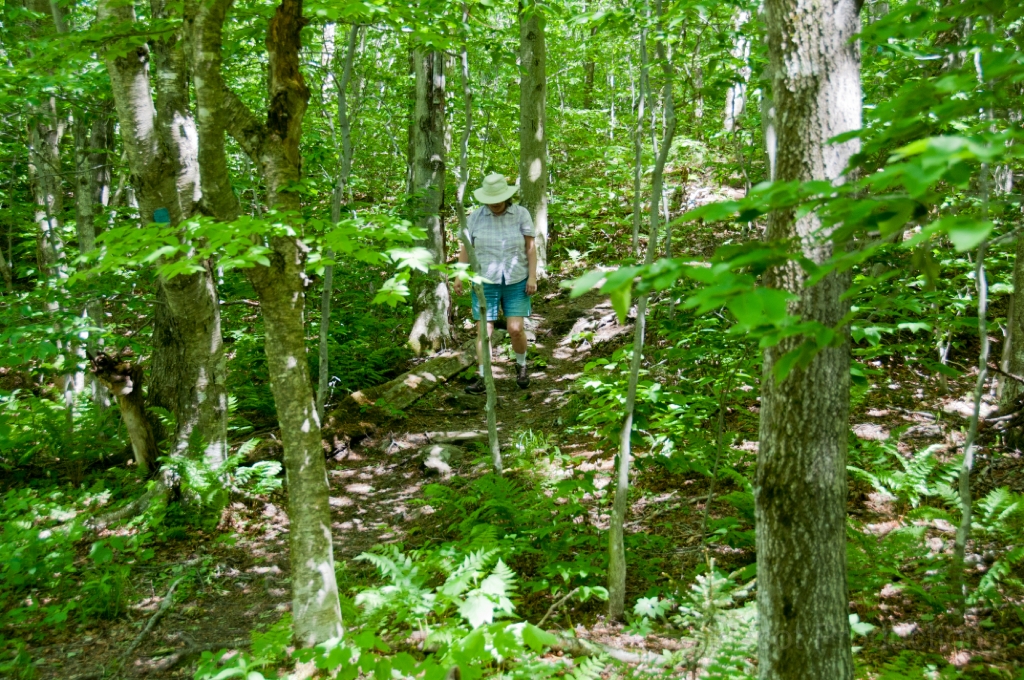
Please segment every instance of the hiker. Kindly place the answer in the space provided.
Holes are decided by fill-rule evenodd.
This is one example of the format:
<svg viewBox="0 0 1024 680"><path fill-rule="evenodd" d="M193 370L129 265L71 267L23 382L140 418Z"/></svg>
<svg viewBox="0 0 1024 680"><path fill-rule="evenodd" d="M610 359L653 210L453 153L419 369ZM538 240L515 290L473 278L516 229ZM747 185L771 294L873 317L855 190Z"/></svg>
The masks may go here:
<svg viewBox="0 0 1024 680"><path fill-rule="evenodd" d="M536 257L533 220L527 209L508 200L518 191L518 185L509 186L504 175L493 173L484 178L483 185L472 193L482 205L469 216L467 225L481 270L480 274L489 282L483 284L486 301L488 338L492 335L495 321L499 315L499 308L504 313L508 331L516 357L516 384L524 390L530 383L526 365L527 342L523 319L531 314L531 296L536 290ZM464 390L471 394L479 394L485 392L482 357L479 362L479 374ZM479 301L473 289L473 320L479 320ZM469 258L464 246L460 246L459 261L468 264ZM461 281L455 280L454 287L456 294L462 294ZM478 358L482 352L478 339Z"/></svg>

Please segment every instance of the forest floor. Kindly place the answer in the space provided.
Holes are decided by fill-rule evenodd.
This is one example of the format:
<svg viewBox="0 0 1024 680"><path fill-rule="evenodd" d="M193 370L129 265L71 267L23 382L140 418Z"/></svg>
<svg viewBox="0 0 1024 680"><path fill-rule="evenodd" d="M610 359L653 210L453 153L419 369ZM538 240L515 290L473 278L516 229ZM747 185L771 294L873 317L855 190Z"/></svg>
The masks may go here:
<svg viewBox="0 0 1024 680"><path fill-rule="evenodd" d="M219 533L195 532L185 540L164 544L153 561L136 572L153 575L153 581L138 580L130 586L135 593L146 592L150 595L132 604L123 618L109 622L97 621L73 634L28 647L41 678L80 679L97 677L121 655L160 608L168 590L167 572L201 574L200 581L178 591L173 603L127 662L117 677L190 678L192 662L200 651L247 646L250 631L272 624L290 609L287 520L282 493L265 504L249 505L237 502L225 510ZM451 461L453 477L486 473L484 397L464 393L465 380L457 379L430 392L402 416L374 426L372 434L338 450L328 461L335 552L341 588L359 576L369 579L373 567L353 559L380 544L412 542L435 529L429 519L434 510L423 501L423 486L440 481L434 471L423 468L421 450L439 433L478 433L459 447L465 455ZM557 435L560 448L598 473L601 487L611 478L612 454L591 437L562 437L562 410L587 360L607 354L632 336L632 325L619 325L607 299L593 293L571 300L567 291L550 284L536 296L534 314L526 325L531 338L531 387L518 389L506 344L495 348L494 371L498 393L497 416L502 447L509 448L516 433L541 432ZM597 627L605 642L645 644L639 635L616 641L617 628ZM651 503L646 497L638 510Z"/></svg>
<svg viewBox="0 0 1024 680"><path fill-rule="evenodd" d="M251 631L269 627L290 609L287 520L282 492L265 502L232 504L216 532L197 532L163 545L130 588L138 599L120 619L95 622L28 647L41 678L96 679L119 658L160 608L174 575L190 575L161 619L113 677L190 678L198 651L247 647ZM422 545L448 532L423 491L430 484L448 484L485 474L489 467L484 437L455 442L462 452L451 459L451 477L443 478L423 467L423 447L456 433L485 432L484 397L464 394L462 378L436 388L395 418L373 423L366 435L341 442L327 461L335 552L342 592L373 581L373 566L354 558L380 544ZM603 489L611 479L615 447L591 433L567 428L566 408L587 362L610 354L632 338L632 325L619 325L606 298L593 293L574 299L552 281L538 293L528 330L531 334L531 387L518 390L506 345L498 345L494 365L498 394L497 417L503 450L510 451L525 436L549 436L576 472L593 472L596 486ZM879 668L905 653L941 658L964 677L1011 677L1024 663L1024 634L1020 626L982 606L971 610L965 619L922 605L912 578L901 579L898 565L867 564L851 550L851 600L860 618L882 628L858 653L858 664ZM875 362L871 388L854 393L851 446L894 445L907 464L928 446L939 460L952 461L961 442L972 404L973 377L969 370L946 384L897 359ZM636 469L627 532L661 538L649 553L629 557L673 581L663 568L681 576L712 556L726 572L753 563L753 548L704 547L702 518L709 484L700 473L669 474L653 465ZM878 543L893 529L915 525L933 556L950 555L955 528L946 521L910 519L911 505L880 493L862 479L851 478L849 512L859 540ZM602 619L600 603L593 600L556 615L559 625L575 629L577 635L625 649L660 651L688 643L665 636L639 635ZM1000 485L1021 492L1020 455L983 449L976 464L975 499ZM757 453L757 400L729 408L729 429L738 433L733 464L738 473L750 475ZM525 594L518 612L536 621L552 601L549 595ZM976 584L988 568L984 546L975 546L968 554L968 579ZM607 513L596 502L590 516L595 528L607 527ZM737 511L717 502L710 513L713 518ZM739 488L723 479L717 497ZM987 395L982 416L994 411L994 399ZM631 577L630 603L642 595ZM983 429L982 444L995 442L992 431ZM862 668L861 677L883 677Z"/></svg>

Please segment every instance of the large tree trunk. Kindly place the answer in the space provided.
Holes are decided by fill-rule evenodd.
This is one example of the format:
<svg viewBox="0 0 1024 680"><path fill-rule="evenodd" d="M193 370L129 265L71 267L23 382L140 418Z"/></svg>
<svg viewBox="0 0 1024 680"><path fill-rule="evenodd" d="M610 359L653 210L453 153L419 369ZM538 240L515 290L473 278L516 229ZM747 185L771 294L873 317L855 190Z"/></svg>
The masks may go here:
<svg viewBox="0 0 1024 680"><path fill-rule="evenodd" d="M547 163L546 97L547 93L546 66L545 23L542 7L534 0L521 0L519 5L520 41L520 201L533 218L537 261L537 276L544 279L547 275L548 245L547 192L548 175Z"/></svg>
<svg viewBox="0 0 1024 680"><path fill-rule="evenodd" d="M342 621L334 569L328 488L320 430L306 357L303 310L305 282L305 250L298 238L282 236L271 238L271 266L253 270L251 279L260 296L266 331L266 350L285 453L285 464L288 478L291 557L295 635L301 643L310 646L342 635ZM268 132L263 161L270 203L280 211L300 211L299 195L288 190L301 179L300 139L309 92L299 68L300 31L304 23L301 0L282 0L270 22L266 42L270 65Z"/></svg>
<svg viewBox="0 0 1024 680"><path fill-rule="evenodd" d="M781 356L797 347L802 339L790 338L765 351L762 381L760 441L755 489L758 571L759 677L765 680L816 678L843 680L853 677L846 575L846 465L849 410L850 351L848 337L818 353L807 368L795 368L779 382L773 372ZM835 136L861 127L861 94L858 46L854 39L859 30L858 3L854 0L767 0L765 10L778 132L776 176L779 181L839 180L851 156L860 148L857 139L834 145L828 141ZM811 288L804 288L805 273L794 264L768 271L765 283L800 295L790 310L803 319L833 327L842 319L849 305L840 298L848 286L848 274L832 274ZM800 216L792 208L770 214L767 237L772 241L797 240L805 257L819 263L831 257L833 247L815 213Z"/></svg>
<svg viewBox="0 0 1024 680"><path fill-rule="evenodd" d="M301 645L311 646L342 635L342 618L334 568L328 486L320 428L306 352L304 315L306 249L299 236L278 233L267 239L269 266L258 266L246 271L260 299L266 335L265 347L283 446L288 488L290 555L295 637ZM211 158L211 166L202 165L204 191L208 184L217 193L222 214L213 213L220 219L237 212L237 200L229 191L230 184L224 157L223 131L227 130L259 168L267 188L269 204L287 220L298 220L301 206L298 194L290 190L301 178L300 144L302 123L310 94L299 67L300 34L304 23L301 0L283 0L270 20L266 40L269 70L267 123L261 122L224 83L221 68L221 34L229 0L190 4L186 11L191 27L193 69L202 76L196 90L198 109L210 112L209 118L200 120L201 158Z"/></svg>
<svg viewBox="0 0 1024 680"><path fill-rule="evenodd" d="M182 41L176 34L154 43L152 54L142 45L121 56L109 51L104 55L142 222L169 221L174 226L193 214L201 197L196 127L189 106L187 71ZM220 323L219 302L211 269L208 265L203 272L159 280L158 309L154 319L154 350L149 394L150 404L171 410L177 421L170 452L182 453L201 440L203 454L211 464L220 464L227 455L225 365ZM135 23L133 7L104 0L98 6L99 19ZM162 0L154 0L152 10L155 17L167 17ZM155 77L156 102L152 99L149 69L151 60Z"/></svg>
<svg viewBox="0 0 1024 680"><path fill-rule="evenodd" d="M440 213L445 183L446 165L446 142L444 52L415 49L412 57L415 74L416 94L412 130L412 188L415 223L426 232L426 240L419 244L429 250L437 263L445 263L447 256L444 229ZM419 353L426 349L437 350L451 342L453 336L449 318L451 303L447 282L436 272L414 274L412 288L415 318L410 335L409 342L414 352Z"/></svg>
<svg viewBox="0 0 1024 680"><path fill-rule="evenodd" d="M624 541L624 524L628 508L629 474L631 462L631 438L639 372L643 354L648 296L645 292L638 297L633 347L624 416L620 434L615 493L609 527L608 616L612 619L620 619L624 614L626 579L626 565ZM664 32L661 24L662 0L656 0L657 55L662 64L665 82L663 95L665 128L660 150L652 175L652 191L649 206L650 227L644 263L648 265L652 263L657 250L664 171L676 129L673 88L674 69L664 42ZM643 63L641 68L647 69L646 45L641 45Z"/></svg>

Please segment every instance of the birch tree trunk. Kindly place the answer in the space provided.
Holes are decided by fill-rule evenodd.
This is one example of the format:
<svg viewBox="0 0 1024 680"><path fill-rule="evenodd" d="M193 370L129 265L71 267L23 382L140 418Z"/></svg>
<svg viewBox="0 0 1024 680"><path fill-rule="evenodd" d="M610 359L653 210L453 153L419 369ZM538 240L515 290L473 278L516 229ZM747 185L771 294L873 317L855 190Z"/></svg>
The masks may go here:
<svg viewBox="0 0 1024 680"><path fill-rule="evenodd" d="M304 313L306 249L299 235L275 234L267 239L269 265L246 270L260 300L265 329L265 349L283 445L287 480L294 633L298 643L308 647L342 635L343 629L334 563L328 487L320 427L306 354ZM269 71L266 122L259 120L223 82L221 48L222 28L230 0L198 3L190 2L186 10L192 36L191 64L197 76L197 107L211 114L200 118L199 128L204 192L216 194L221 220L238 213L238 200L230 190L223 135L226 129L260 170L268 192L268 204L297 228L301 206L299 196L289 189L301 179L301 142L302 123L310 94L299 67L300 33L304 23L301 0L283 0L269 22L266 40Z"/></svg>
<svg viewBox="0 0 1024 680"><path fill-rule="evenodd" d="M28 168L35 206L33 217L36 227L36 251L37 267L40 278L45 284L51 277L63 275L66 267L65 246L62 233L63 229L64 195L61 178L60 144L66 129L66 119L58 113L56 99L53 95L42 93L39 101L30 107L28 137ZM49 0L29 0L26 4L27 9L43 15L50 15L54 11L54 25L63 25L59 7L51 7ZM53 32L49 22L43 23L31 21L33 32L39 35Z"/></svg>
<svg viewBox="0 0 1024 680"><path fill-rule="evenodd" d="M201 197L196 127L189 105L187 69L181 36L175 34L154 42L152 52L147 46L136 46L123 55L112 49L104 53L123 142L142 221L147 223L163 219L176 226L196 212ZM226 424L227 415L226 370L220 323L219 303L210 264L202 272L160 280L154 323L154 344L149 394L150 404L167 408L177 419L171 449L174 454L186 453L191 443L203 442L202 453L210 464L219 465L227 455ZM98 6L98 19L127 24L135 23L134 7L110 0L101 0ZM168 16L162 0L152 0L152 15L160 19ZM152 98L151 66L154 73L156 99Z"/></svg>
<svg viewBox="0 0 1024 680"><path fill-rule="evenodd" d="M548 219L547 214L547 186L548 180L547 159L546 100L547 93L545 23L542 7L534 0L520 0L519 7L520 39L520 202L533 216L538 278L545 278L547 274Z"/></svg>
<svg viewBox="0 0 1024 680"><path fill-rule="evenodd" d="M348 181L351 169L353 154L351 138L351 124L348 111L347 90L352 74L354 61L359 34L359 25L353 24L350 29L345 56L340 76L336 67L333 74L337 90L338 124L340 140L339 167L332 198L331 221L336 224L340 221L342 205L348 200ZM321 299L321 315L319 341L318 387L316 397L316 405L319 418L323 421L329 378L329 357L328 346L333 288L334 265L327 265L325 269ZM326 252L327 258L333 258L333 252Z"/></svg>
<svg viewBox="0 0 1024 680"><path fill-rule="evenodd" d="M795 368L779 383L773 371L781 356L799 345L801 338L788 339L764 352L759 452L755 485L756 541L758 561L759 677L765 680L817 678L845 680L853 677L846 575L846 463L849 422L850 356L848 330L839 345L820 351L806 368ZM855 38L859 30L859 3L854 0L766 0L765 11L778 136L776 174L779 181L841 180L848 160L860 148L858 139L832 145L830 138L861 127L860 53ZM765 284L799 294L790 312L833 328L843 317L849 305L840 298L850 283L848 274L833 274L807 289L802 268L792 264L767 271ZM798 240L804 256L820 264L832 255L833 246L815 213L800 216L792 209L770 213L767 236L769 241Z"/></svg>
<svg viewBox="0 0 1024 680"><path fill-rule="evenodd" d="M79 250L84 256L95 250L97 212L106 207L109 202L112 176L109 156L114 144L114 129L109 102L103 103L97 112L91 115L84 110L76 112L74 124L77 182L75 193L75 207L76 231ZM92 319L98 322L98 317Z"/></svg>
<svg viewBox="0 0 1024 680"><path fill-rule="evenodd" d="M636 122L633 134L634 157L633 198L633 217L632 254L634 258L639 258L639 236L642 219L642 206L643 158L643 144L645 107L650 96L649 69L649 61L647 49L647 26L642 26L640 32L639 46L641 63L637 102Z"/></svg>
<svg viewBox="0 0 1024 680"><path fill-rule="evenodd" d="M739 80L731 84L727 90L724 123L725 132L732 133L736 128L738 120L743 113L746 103L747 86L751 73L751 69L749 65L750 39L743 31L744 26L748 23L751 15L749 10L739 8L734 19L735 42L730 51L731 57L744 63L738 70Z"/></svg>
<svg viewBox="0 0 1024 680"><path fill-rule="evenodd" d="M608 615L610 619L621 619L624 612L627 569L624 544L624 524L628 508L629 474L631 459L631 438L639 372L643 354L648 296L645 292L638 297L633 347L624 417L620 434L615 493L609 528ZM665 125L661 147L652 176L652 190L649 205L650 228L644 263L651 264L657 251L664 170L676 130L673 89L674 71L664 40L664 32L661 24L662 0L655 1L658 40L657 53L665 78L663 100ZM646 48L642 45L642 57L646 63Z"/></svg>
<svg viewBox="0 0 1024 680"><path fill-rule="evenodd" d="M464 126L460 144L460 161L456 200L456 205L459 223L459 237L468 255L470 265L474 273L480 273L480 268L469 232L466 211L463 201L469 180L469 171L468 148L472 132L472 93L470 85L468 51L465 41L460 50L460 77L463 94L464 116ZM497 433L496 416L496 390L492 370L490 337L487 331L487 315L483 312L477 325L480 351L479 363L483 368L483 375L486 391L486 402L485 407L489 447L492 458L492 466L496 474L502 474L503 468L500 446ZM483 285L477 282L474 286L478 301L485 301ZM463 2L463 24L468 21L468 8Z"/></svg>
<svg viewBox="0 0 1024 680"><path fill-rule="evenodd" d="M444 53L416 48L412 54L416 91L411 139L412 145L412 188L415 223L427 233L426 240L419 244L429 250L437 263L445 263L447 256L444 229L440 213L445 183L446 163L446 142ZM417 355L426 349L437 350L450 343L453 337L449 317L451 302L447 282L435 272L413 274L412 289L415 318L408 342Z"/></svg>
<svg viewBox="0 0 1024 680"><path fill-rule="evenodd" d="M107 99L92 116L83 109L76 112L74 122L76 181L75 194L75 223L79 252L86 257L95 250L96 230L95 225L97 214L107 206L110 197L111 167L109 156L114 144L114 127L111 115L112 104ZM99 406L106 407L110 405L109 390L90 372L85 377L92 401ZM103 307L100 299L93 299L85 305L85 313L95 328L103 328ZM91 333L85 342L87 350L95 354L101 349Z"/></svg>

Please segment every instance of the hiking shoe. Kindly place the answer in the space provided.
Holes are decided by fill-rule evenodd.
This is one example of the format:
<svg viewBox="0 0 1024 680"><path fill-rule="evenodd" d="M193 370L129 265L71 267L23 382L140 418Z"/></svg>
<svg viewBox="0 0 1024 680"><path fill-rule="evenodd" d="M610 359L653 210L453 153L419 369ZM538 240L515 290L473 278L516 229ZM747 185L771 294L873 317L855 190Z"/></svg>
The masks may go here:
<svg viewBox="0 0 1024 680"><path fill-rule="evenodd" d="M477 395L486 392L486 386L483 379L481 377L477 376L473 381L464 388L465 393Z"/></svg>
<svg viewBox="0 0 1024 680"><path fill-rule="evenodd" d="M530 384L530 379L528 375L528 370L526 364L516 364L516 384L522 389L526 389Z"/></svg>

